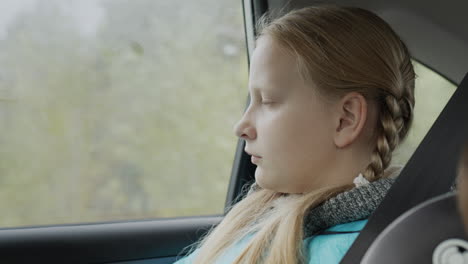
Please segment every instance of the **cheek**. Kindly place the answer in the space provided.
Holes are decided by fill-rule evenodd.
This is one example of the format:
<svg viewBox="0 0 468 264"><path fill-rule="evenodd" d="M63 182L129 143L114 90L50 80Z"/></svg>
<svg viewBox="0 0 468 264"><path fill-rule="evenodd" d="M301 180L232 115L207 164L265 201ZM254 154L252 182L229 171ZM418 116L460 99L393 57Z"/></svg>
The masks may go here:
<svg viewBox="0 0 468 264"><path fill-rule="evenodd" d="M297 147L299 141L303 141L304 135L304 129L307 129L301 120L296 116L285 111L284 112L280 112L273 115L265 122L264 131L264 139L268 140L267 147L276 153L280 153L289 152L291 148Z"/></svg>
<svg viewBox="0 0 468 264"><path fill-rule="evenodd" d="M265 157L261 164L257 167L255 174L256 179L261 186L268 189L274 189L280 191L297 191L304 187L305 183L310 176L310 171L321 170L327 166L330 155L328 151L332 145L329 141L331 137L324 124L318 124L315 121L316 115L304 115L305 111L285 112L273 114L262 120L263 122L258 124L259 133L258 137L260 149L264 151Z"/></svg>
<svg viewBox="0 0 468 264"><path fill-rule="evenodd" d="M327 122L321 120L321 116L316 114L305 115L303 114L299 114L285 121L284 133L283 138L288 143L286 147L293 153L297 151L301 154L313 152L317 152L317 150L324 150L329 147L332 138L332 134L328 128L329 126Z"/></svg>
<svg viewBox="0 0 468 264"><path fill-rule="evenodd" d="M265 132L269 140L267 144L268 152L274 154L274 162L279 165L286 163L284 166L290 167L309 162L312 160L319 160L321 156L320 154L325 153L333 147L332 136L326 123L317 121L320 116L314 115L304 115L304 112L286 112L271 119L271 125Z"/></svg>

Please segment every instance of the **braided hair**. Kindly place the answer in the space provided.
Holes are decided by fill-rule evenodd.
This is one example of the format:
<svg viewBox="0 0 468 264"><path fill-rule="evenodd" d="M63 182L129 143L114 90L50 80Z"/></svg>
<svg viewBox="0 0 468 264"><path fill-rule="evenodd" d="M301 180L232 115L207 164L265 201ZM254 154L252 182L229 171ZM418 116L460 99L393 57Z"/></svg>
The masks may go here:
<svg viewBox="0 0 468 264"><path fill-rule="evenodd" d="M398 91L395 93L382 93L380 101L380 120L378 121L377 128L378 133L377 138L376 145L371 157L371 162L368 166L363 174L366 179L373 181L382 177L384 170L390 165L393 151L406 136L409 129L412 123L413 118L414 98L414 71L411 65L410 59L406 58L402 65L399 75L400 80L395 84L401 87L396 87L391 91Z"/></svg>

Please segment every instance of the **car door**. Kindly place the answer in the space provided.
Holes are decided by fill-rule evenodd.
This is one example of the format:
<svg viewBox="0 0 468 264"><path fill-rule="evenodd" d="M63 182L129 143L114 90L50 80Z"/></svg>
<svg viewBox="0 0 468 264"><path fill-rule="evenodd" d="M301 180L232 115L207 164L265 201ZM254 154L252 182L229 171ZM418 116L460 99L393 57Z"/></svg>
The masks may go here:
<svg viewBox="0 0 468 264"><path fill-rule="evenodd" d="M226 209L235 202L243 186L251 180L254 168L233 131L234 124L241 116L246 104L248 69L248 53L245 34L244 19L252 19L251 13L244 14L244 1L218 1L214 0L184 1L121 0L115 1L3 1L0 5L0 119L2 131L0 206L3 216L0 221L0 262L9 263L172 263L206 232L221 221ZM252 12L251 1L245 1Z"/></svg>

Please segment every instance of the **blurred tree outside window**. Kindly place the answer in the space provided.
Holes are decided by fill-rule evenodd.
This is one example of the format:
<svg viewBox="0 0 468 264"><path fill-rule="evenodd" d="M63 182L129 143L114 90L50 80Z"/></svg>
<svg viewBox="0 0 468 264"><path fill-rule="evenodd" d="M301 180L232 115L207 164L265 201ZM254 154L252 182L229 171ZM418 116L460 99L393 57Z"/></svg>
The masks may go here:
<svg viewBox="0 0 468 264"><path fill-rule="evenodd" d="M241 1L191 0L87 0L73 1L51 0L0 1L0 123L2 130L0 137L0 227L26 226L222 214L237 141L232 128L244 109L248 74Z"/></svg>

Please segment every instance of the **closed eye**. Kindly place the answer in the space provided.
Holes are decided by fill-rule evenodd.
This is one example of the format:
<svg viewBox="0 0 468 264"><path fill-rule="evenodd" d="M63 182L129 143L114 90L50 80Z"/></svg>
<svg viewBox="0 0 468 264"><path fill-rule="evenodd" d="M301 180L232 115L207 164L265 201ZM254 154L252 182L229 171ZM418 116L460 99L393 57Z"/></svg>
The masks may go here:
<svg viewBox="0 0 468 264"><path fill-rule="evenodd" d="M270 99L261 98L260 96L258 97L251 97L251 102L256 102L262 105L268 105L275 104L273 103L275 102Z"/></svg>

